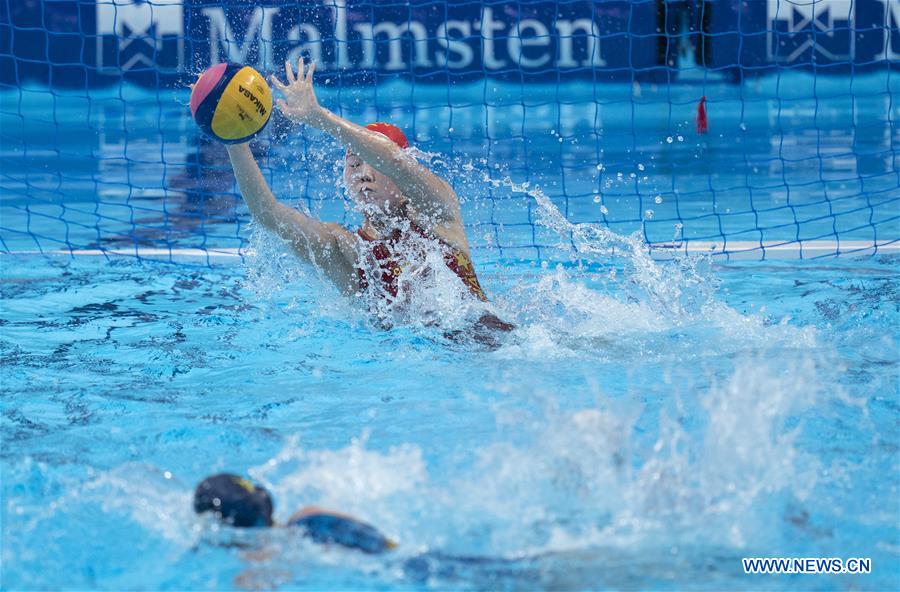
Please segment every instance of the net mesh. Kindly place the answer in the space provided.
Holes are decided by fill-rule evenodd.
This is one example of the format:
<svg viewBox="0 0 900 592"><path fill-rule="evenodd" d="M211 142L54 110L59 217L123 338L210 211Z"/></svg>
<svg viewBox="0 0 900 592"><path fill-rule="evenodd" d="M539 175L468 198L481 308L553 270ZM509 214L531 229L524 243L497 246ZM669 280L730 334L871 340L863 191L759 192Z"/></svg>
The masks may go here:
<svg viewBox="0 0 900 592"><path fill-rule="evenodd" d="M560 237L541 226L527 188L540 187L571 222L602 224L622 234L637 233L660 250L698 250L765 257L786 250L799 257L888 250L900 240L900 168L898 164L900 97L900 0L737 1L359 2L340 0L281 2L162 0L49 0L0 3L0 137L2 141L0 248L5 252L94 252L173 260L189 252L205 260L246 247L250 217L237 191L224 148L200 135L188 111L189 84L208 66L224 61L246 63L267 74L280 72L282 61L305 55L318 61L316 81L322 105L359 123L386 119L399 125L461 196L472 245L479 252L527 258L548 256ZM275 194L318 216L351 225L359 218L341 195L341 148L331 138L293 125L277 115L252 147Z"/></svg>

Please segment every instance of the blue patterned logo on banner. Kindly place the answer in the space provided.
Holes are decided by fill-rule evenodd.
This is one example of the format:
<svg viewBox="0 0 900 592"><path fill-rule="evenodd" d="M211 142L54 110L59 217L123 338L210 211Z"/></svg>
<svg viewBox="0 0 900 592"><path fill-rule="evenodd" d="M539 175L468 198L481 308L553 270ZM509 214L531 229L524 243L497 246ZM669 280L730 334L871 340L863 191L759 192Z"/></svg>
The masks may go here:
<svg viewBox="0 0 900 592"><path fill-rule="evenodd" d="M97 56L96 65L100 70L110 73L127 72L150 69L165 73L176 73L184 67L184 22L182 0L99 0L96 5Z"/></svg>
<svg viewBox="0 0 900 592"><path fill-rule="evenodd" d="M853 32L855 7L853 0L822 0L799 3L787 2L783 0L768 0L769 33L768 37L769 59L776 62L789 63L814 61L824 59L829 62L851 61L855 58Z"/></svg>

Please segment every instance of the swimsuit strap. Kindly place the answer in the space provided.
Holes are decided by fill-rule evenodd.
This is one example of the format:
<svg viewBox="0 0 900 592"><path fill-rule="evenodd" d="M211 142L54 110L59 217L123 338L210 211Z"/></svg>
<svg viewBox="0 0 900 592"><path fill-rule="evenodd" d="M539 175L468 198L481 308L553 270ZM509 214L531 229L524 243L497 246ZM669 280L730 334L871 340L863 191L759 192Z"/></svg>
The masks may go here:
<svg viewBox="0 0 900 592"><path fill-rule="evenodd" d="M444 262L450 270L454 272L467 287L472 294L481 301L488 301L487 297L480 285L473 265L470 258L459 249L449 244L440 238L432 235L410 220L410 230L425 238L439 242L442 248ZM400 241L404 233L399 229L395 229L389 237L380 239L372 237L359 228L356 234L367 243L372 243L371 252L382 271L381 279L384 287L387 292L396 298L398 291L398 277L402 271L402 267L392 256L391 252L385 243L391 244ZM358 268L357 272L360 279L361 290L366 290L368 286L365 270Z"/></svg>
<svg viewBox="0 0 900 592"><path fill-rule="evenodd" d="M425 238L439 242L443 248L444 261L448 268L456 274L475 297L482 301L489 301L479 282L471 259L459 249L451 245L439 237L431 235L411 220L410 223L410 228Z"/></svg>

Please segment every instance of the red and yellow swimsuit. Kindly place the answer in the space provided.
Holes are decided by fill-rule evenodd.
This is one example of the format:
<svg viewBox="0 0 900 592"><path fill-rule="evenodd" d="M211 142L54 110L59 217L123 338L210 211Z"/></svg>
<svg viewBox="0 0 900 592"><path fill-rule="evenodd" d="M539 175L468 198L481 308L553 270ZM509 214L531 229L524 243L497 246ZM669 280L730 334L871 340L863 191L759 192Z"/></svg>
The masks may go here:
<svg viewBox="0 0 900 592"><path fill-rule="evenodd" d="M368 246L369 252L377 267L371 275L381 280L381 287L386 294L396 298L399 290L399 277L403 270L402 260L395 255L397 245L403 238L403 232L396 228L388 238L377 239L365 234L361 228L357 234ZM475 297L486 302L487 298L479 283L474 267L469 257L459 250L439 240L441 247L443 259L447 267L457 275ZM369 273L361 267L357 268L360 290L366 292L369 288ZM435 240L414 223L410 223L410 230L429 240Z"/></svg>

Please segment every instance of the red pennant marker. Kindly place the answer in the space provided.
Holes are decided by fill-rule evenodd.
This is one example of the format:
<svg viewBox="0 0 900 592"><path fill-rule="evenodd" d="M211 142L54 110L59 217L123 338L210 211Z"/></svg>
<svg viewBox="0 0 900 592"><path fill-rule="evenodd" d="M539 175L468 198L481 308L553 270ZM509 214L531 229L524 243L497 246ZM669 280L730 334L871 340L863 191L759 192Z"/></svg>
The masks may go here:
<svg viewBox="0 0 900 592"><path fill-rule="evenodd" d="M696 129L698 134L706 134L708 131L708 120L706 106L706 97L702 96L698 104L697 110Z"/></svg>

